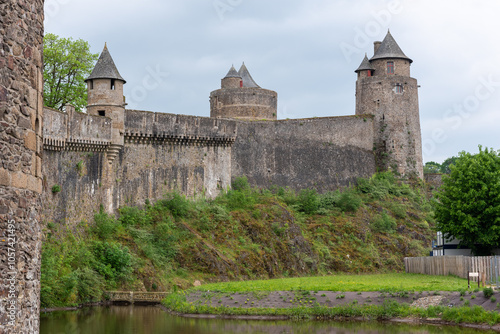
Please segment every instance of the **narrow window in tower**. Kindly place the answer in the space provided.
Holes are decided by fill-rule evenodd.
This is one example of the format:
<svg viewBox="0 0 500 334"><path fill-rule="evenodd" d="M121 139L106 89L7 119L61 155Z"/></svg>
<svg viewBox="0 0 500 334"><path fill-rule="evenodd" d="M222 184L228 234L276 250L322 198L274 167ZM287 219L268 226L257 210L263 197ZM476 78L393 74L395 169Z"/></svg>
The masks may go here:
<svg viewBox="0 0 500 334"><path fill-rule="evenodd" d="M111 88L110 86L111 90L115 90L115 79L111 79Z"/></svg>
<svg viewBox="0 0 500 334"><path fill-rule="evenodd" d="M388 62L387 63L387 73L390 74L394 74L394 62L390 61Z"/></svg>
<svg viewBox="0 0 500 334"><path fill-rule="evenodd" d="M372 71L370 70L368 70L367 75L369 77L373 76L372 75Z"/></svg>
<svg viewBox="0 0 500 334"><path fill-rule="evenodd" d="M89 80L89 86L90 90L93 90L94 89L93 80Z"/></svg>
<svg viewBox="0 0 500 334"><path fill-rule="evenodd" d="M395 91L396 93L401 94L403 93L403 85L401 84L396 84Z"/></svg>
<svg viewBox="0 0 500 334"><path fill-rule="evenodd" d="M105 116L105 110L98 110L98 115L101 116Z"/></svg>

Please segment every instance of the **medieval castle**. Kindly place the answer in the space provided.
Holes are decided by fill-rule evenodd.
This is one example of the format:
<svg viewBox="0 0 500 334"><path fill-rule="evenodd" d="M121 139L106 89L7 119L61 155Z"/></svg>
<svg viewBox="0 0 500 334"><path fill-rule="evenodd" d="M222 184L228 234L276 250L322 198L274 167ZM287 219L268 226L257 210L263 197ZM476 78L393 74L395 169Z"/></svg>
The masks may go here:
<svg viewBox="0 0 500 334"><path fill-rule="evenodd" d="M139 205L162 198L168 191L177 190L189 196L204 195L211 198L228 188L235 177L246 176L252 186L263 187L274 185L297 189L314 188L322 192L354 184L358 177L368 177L378 170L392 170L400 175L423 177L417 81L410 77L411 58L406 57L389 32L382 42L376 42L373 58L366 57L357 69L355 115L350 116L284 120L277 120L277 95L274 91L263 89L254 81L244 64L238 72L233 67L222 80L221 88L210 93L210 117L198 117L126 109L123 88L124 82L106 46L91 75L87 78L88 94L87 114L78 113L69 105L64 112L43 108L43 75L42 71L43 17L43 0L22 1L15 0L0 5L0 43L3 47L0 56L0 150L0 240L15 240L16 247L0 247L0 272L10 275L0 290L0 332L38 332L41 237L41 220L69 224L90 219L101 204L108 212L115 212L121 205Z"/></svg>
<svg viewBox="0 0 500 334"><path fill-rule="evenodd" d="M366 56L357 70L356 97L356 113L352 116L283 120L277 120L277 93L260 87L251 76L244 63L237 72L233 66L221 81L221 88L210 93L210 118L131 110L126 109L123 87L125 81L120 74L106 46L90 76L86 80L88 88L87 114L77 113L68 105L65 112L45 108L43 115L43 155L42 172L46 203L52 204L42 211L44 219L54 221L91 219L91 215L101 203L110 213L124 205L143 205L145 201L160 199L169 191L175 189L189 196L200 195L215 197L221 189L227 189L234 177L247 176L250 184L259 187L275 185L297 189L314 188L322 192L353 184L358 177L369 177L377 170L392 170L401 175L422 177L421 141L416 80L410 77L410 67L412 60L405 55L389 32L382 42L375 42L374 56L370 59ZM60 186L61 193L54 196L50 189L55 185Z"/></svg>

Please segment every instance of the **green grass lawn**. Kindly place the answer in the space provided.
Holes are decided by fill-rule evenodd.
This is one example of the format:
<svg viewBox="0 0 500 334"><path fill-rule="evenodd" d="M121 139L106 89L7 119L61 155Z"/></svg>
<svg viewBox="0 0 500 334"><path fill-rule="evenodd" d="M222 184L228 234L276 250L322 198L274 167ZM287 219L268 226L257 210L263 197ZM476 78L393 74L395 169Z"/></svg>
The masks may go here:
<svg viewBox="0 0 500 334"><path fill-rule="evenodd" d="M342 274L338 275L315 277L308 277L277 279L233 282L209 284L197 288L203 291L240 292L265 291L282 291L297 290L320 291L455 291L467 288L467 280L451 276L433 276L417 274L395 273L391 274L353 275Z"/></svg>

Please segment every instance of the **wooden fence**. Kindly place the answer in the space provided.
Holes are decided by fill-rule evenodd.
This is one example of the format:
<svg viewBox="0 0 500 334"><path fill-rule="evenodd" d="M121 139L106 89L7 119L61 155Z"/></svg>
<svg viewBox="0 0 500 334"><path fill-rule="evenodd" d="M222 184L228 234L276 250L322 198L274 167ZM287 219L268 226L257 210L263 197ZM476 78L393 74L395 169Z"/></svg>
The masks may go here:
<svg viewBox="0 0 500 334"><path fill-rule="evenodd" d="M500 265L500 256L473 257L465 256L436 256L432 257L420 257L404 258L406 273L415 273L433 275L447 275L451 274L463 278L467 278L469 272L477 272L480 274L480 278L475 277L470 279L477 282L478 279L484 279L485 282L498 285Z"/></svg>

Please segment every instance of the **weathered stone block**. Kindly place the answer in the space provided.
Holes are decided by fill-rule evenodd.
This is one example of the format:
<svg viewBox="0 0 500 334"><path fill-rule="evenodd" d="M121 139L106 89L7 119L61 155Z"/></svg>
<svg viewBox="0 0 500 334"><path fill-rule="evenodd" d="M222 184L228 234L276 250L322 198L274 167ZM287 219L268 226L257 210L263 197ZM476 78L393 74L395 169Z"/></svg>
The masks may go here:
<svg viewBox="0 0 500 334"><path fill-rule="evenodd" d="M15 172L17 173L12 173L12 186L16 188L26 189L28 184L28 176L25 174L21 172Z"/></svg>
<svg viewBox="0 0 500 334"><path fill-rule="evenodd" d="M36 151L37 146L36 135L33 131L29 130L30 131L27 131L24 139L24 143L25 147L33 151Z"/></svg>
<svg viewBox="0 0 500 334"><path fill-rule="evenodd" d="M11 186L11 176L9 171L3 168L0 168L0 185L3 186Z"/></svg>

